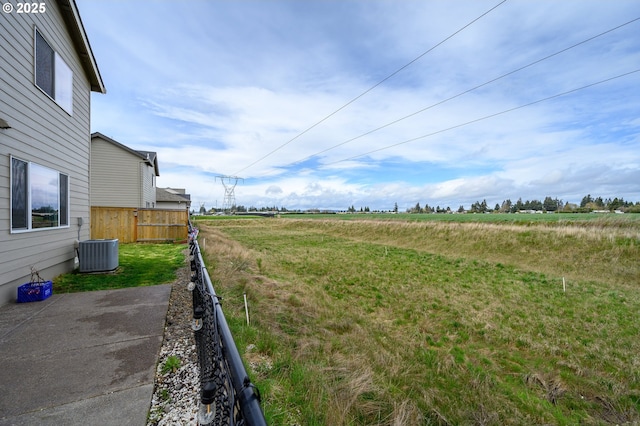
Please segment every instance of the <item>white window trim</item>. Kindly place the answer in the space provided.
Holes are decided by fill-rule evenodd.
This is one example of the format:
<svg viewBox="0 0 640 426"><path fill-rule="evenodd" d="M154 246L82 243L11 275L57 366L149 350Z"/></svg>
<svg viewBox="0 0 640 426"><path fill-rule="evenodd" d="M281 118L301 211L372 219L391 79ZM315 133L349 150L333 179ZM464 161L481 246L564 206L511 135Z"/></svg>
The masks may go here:
<svg viewBox="0 0 640 426"><path fill-rule="evenodd" d="M33 40L33 71L34 85L46 96L50 99L71 117L73 114L73 70L53 46L41 31L34 25ZM49 94L37 84L37 37L38 33L46 43L47 43L54 53L54 63L53 78L54 82L53 97ZM61 63L66 72L67 69L70 74L70 95L68 109L61 101L65 96L61 94L60 99L56 99L56 83L62 82L57 77L56 69Z"/></svg>
<svg viewBox="0 0 640 426"><path fill-rule="evenodd" d="M70 182L70 175L42 164L26 160L19 157L10 155L9 186L9 217L10 225L9 229L11 234L16 234L65 229L70 228L71 211L70 200L71 197L70 192L71 183ZM46 168L55 172L59 175L63 175L67 176L67 224L53 227L32 228L32 218L31 209L32 205L31 176L31 164L35 164L41 167ZM27 221L28 227L21 229L13 229L13 217L12 212L13 204L13 171L12 167L13 159L27 163L27 182L28 187L27 198ZM61 210L60 192L58 194L58 210ZM60 214L59 212L58 223L60 223ZM58 184L58 192L59 192L59 182Z"/></svg>

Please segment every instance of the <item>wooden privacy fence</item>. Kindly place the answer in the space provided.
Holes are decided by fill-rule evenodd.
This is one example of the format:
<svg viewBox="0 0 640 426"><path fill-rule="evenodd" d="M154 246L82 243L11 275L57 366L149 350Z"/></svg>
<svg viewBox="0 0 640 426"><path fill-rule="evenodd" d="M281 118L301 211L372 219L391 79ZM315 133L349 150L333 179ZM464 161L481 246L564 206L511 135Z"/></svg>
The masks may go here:
<svg viewBox="0 0 640 426"><path fill-rule="evenodd" d="M91 227L90 231L91 239L118 239L120 243L145 242L158 242L182 240L186 240L188 235L188 212L184 210L152 209L125 208L113 207L101 207L91 206Z"/></svg>

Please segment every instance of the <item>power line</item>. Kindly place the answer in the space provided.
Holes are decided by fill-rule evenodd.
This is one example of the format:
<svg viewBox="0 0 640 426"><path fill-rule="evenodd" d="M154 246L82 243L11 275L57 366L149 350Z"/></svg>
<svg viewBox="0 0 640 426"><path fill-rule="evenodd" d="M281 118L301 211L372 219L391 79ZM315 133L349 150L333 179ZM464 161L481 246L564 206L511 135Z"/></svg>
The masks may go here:
<svg viewBox="0 0 640 426"><path fill-rule="evenodd" d="M239 174L265 159L289 144L319 125L333 116L353 103L373 90L405 69L426 55L476 22L506 2L508 0L502 0L502 1L453 33L409 62L398 69L377 83L322 119L284 143L244 168L234 174Z"/></svg>
<svg viewBox="0 0 640 426"><path fill-rule="evenodd" d="M301 159L288 164L289 166L294 164L301 163L319 155L323 154L336 148L347 144L361 138L398 123L440 105L495 82L499 80L563 53L623 27L639 20L640 17L634 19L603 32L544 57L486 82L466 90L448 98L435 103L417 111L354 137Z"/></svg>
<svg viewBox="0 0 640 426"><path fill-rule="evenodd" d="M419 140L472 124L524 108L530 106L566 95L617 79L639 72L640 72L640 68L632 71L625 73L577 88L544 98L525 104L495 113L444 129L410 139L380 148L361 154L344 159L325 164L325 166L336 164L342 162L351 160L385 150L401 145Z"/></svg>

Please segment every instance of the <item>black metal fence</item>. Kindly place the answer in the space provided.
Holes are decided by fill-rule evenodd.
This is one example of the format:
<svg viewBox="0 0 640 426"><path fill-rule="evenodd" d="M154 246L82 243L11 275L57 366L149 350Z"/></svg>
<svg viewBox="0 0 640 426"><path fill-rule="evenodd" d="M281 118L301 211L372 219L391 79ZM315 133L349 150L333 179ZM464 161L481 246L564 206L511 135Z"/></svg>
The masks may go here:
<svg viewBox="0 0 640 426"><path fill-rule="evenodd" d="M258 390L250 381L221 308L221 298L216 295L211 280L204 263L197 239L198 231L189 223L189 242L191 258L191 281L189 285L193 295L193 326L199 362L201 387L198 425L267 425L260 405L260 396Z"/></svg>

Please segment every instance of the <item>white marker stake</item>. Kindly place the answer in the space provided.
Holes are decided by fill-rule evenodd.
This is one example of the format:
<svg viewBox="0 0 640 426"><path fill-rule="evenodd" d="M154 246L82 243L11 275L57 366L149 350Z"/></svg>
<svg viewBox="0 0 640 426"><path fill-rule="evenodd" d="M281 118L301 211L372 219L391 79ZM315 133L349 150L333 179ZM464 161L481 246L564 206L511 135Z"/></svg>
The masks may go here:
<svg viewBox="0 0 640 426"><path fill-rule="evenodd" d="M244 295L244 300L246 316L247 325L249 325L249 314L248 310L247 297L245 292Z"/></svg>
<svg viewBox="0 0 640 426"><path fill-rule="evenodd" d="M566 286L565 279L563 276L562 280L563 284L563 292L567 293L566 292Z"/></svg>

